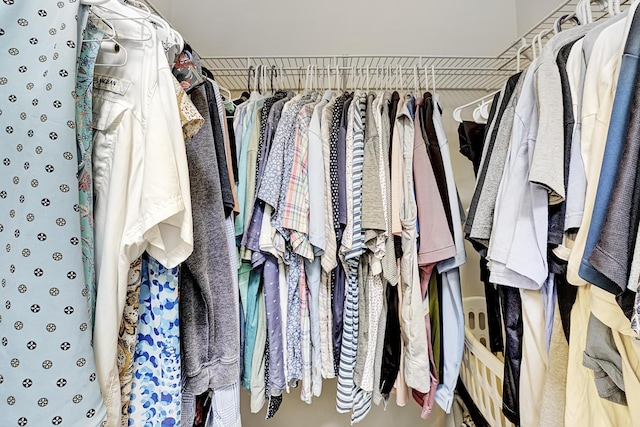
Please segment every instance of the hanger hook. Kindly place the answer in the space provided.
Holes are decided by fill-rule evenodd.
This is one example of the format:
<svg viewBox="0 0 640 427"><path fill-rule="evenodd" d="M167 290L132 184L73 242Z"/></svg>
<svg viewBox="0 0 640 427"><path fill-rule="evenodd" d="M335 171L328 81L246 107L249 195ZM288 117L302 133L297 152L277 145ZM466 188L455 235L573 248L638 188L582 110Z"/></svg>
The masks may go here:
<svg viewBox="0 0 640 427"><path fill-rule="evenodd" d="M351 67L352 77L352 86L351 88L355 91L357 88L357 68L354 66Z"/></svg>
<svg viewBox="0 0 640 427"><path fill-rule="evenodd" d="M275 65L272 65L271 69L270 67L270 82L272 95L274 92L274 87L273 83L275 74L276 79L278 75L276 66Z"/></svg>
<svg viewBox="0 0 640 427"><path fill-rule="evenodd" d="M253 72L254 78L255 76L255 70L253 66L254 65L250 65L248 69L247 82L247 92L251 92L251 75Z"/></svg>
<svg viewBox="0 0 640 427"><path fill-rule="evenodd" d="M431 67L432 83L433 91L434 96L436 92L436 88L435 71L435 67L432 63Z"/></svg>

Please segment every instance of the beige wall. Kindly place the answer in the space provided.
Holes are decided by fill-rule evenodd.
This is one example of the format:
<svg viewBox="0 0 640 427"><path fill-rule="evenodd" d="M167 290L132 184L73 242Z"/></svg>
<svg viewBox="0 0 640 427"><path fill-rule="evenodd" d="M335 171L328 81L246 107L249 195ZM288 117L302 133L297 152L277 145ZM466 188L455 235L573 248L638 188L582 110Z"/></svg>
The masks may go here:
<svg viewBox="0 0 640 427"><path fill-rule="evenodd" d="M232 0L222 1L200 0L150 0L202 56L319 55L359 54L364 55L403 55L411 54L438 55L495 56L516 37L515 0L312 0Z"/></svg>
<svg viewBox="0 0 640 427"><path fill-rule="evenodd" d="M516 6L517 28L517 35L520 36L527 32L541 20L545 18L549 13L553 11L559 6L565 2L561 0L515 0Z"/></svg>

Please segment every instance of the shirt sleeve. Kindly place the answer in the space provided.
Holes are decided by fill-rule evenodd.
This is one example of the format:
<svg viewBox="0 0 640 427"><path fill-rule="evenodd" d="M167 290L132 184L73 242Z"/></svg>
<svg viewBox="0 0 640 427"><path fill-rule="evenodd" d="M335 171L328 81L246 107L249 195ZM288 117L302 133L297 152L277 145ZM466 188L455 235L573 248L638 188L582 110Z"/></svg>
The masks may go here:
<svg viewBox="0 0 640 427"><path fill-rule="evenodd" d="M177 104L173 91L169 69L161 68L159 72L158 86L151 99L147 120L143 151L138 151L142 156L134 159L133 169L138 176L141 187L140 204L137 208L137 220L127 232L124 239L125 246L134 258L139 251L134 249L148 241L147 252L167 268L173 268L182 262L191 254L193 247L193 234L189 180L185 146Z"/></svg>

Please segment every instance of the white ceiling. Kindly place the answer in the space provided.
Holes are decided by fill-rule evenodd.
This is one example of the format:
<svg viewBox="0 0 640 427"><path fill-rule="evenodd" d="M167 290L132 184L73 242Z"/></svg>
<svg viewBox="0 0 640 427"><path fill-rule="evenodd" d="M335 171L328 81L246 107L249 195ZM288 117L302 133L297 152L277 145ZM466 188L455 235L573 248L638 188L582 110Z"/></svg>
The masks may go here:
<svg viewBox="0 0 640 427"><path fill-rule="evenodd" d="M401 55L496 56L514 40L560 4L562 0L322 0L311 1L291 0L230 0L222 1L200 0L150 0L153 4L184 36L202 56L327 55Z"/></svg>

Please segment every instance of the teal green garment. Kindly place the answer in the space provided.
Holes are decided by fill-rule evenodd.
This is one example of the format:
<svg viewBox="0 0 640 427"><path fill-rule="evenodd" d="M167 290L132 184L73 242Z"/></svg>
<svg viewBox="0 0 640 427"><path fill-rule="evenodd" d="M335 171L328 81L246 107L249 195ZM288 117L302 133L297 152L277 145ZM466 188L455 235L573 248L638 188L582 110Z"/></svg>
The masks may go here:
<svg viewBox="0 0 640 427"><path fill-rule="evenodd" d="M89 21L85 31L84 40L91 40L83 42L77 62L76 91L76 139L78 154L79 213L80 217L82 257L85 286L83 293L88 301L88 307L92 326L94 322L96 298L96 278L94 254L93 201L92 152L93 148L92 115L92 94L94 70L96 59L104 33Z"/></svg>
<svg viewBox="0 0 640 427"><path fill-rule="evenodd" d="M248 283L245 311L245 331L244 354L244 363L243 382L245 388L250 389L253 358L254 349L255 349L259 318L258 308L260 291L261 273L259 270L251 270Z"/></svg>
<svg viewBox="0 0 640 427"><path fill-rule="evenodd" d="M241 136L242 140L238 162L238 173L237 196L239 208L239 214L235 220L235 235L237 239L238 246L244 232L245 216L246 209L251 205L252 201L247 201L247 185L248 173L247 169L249 140L252 132L253 126L257 111L257 103L253 102L247 106L248 110L240 125L242 132Z"/></svg>
<svg viewBox="0 0 640 427"><path fill-rule="evenodd" d="M240 298L241 305L244 313L245 319L247 315L247 298L248 286L251 269L251 265L248 263L240 263L240 266L238 270L238 282Z"/></svg>

